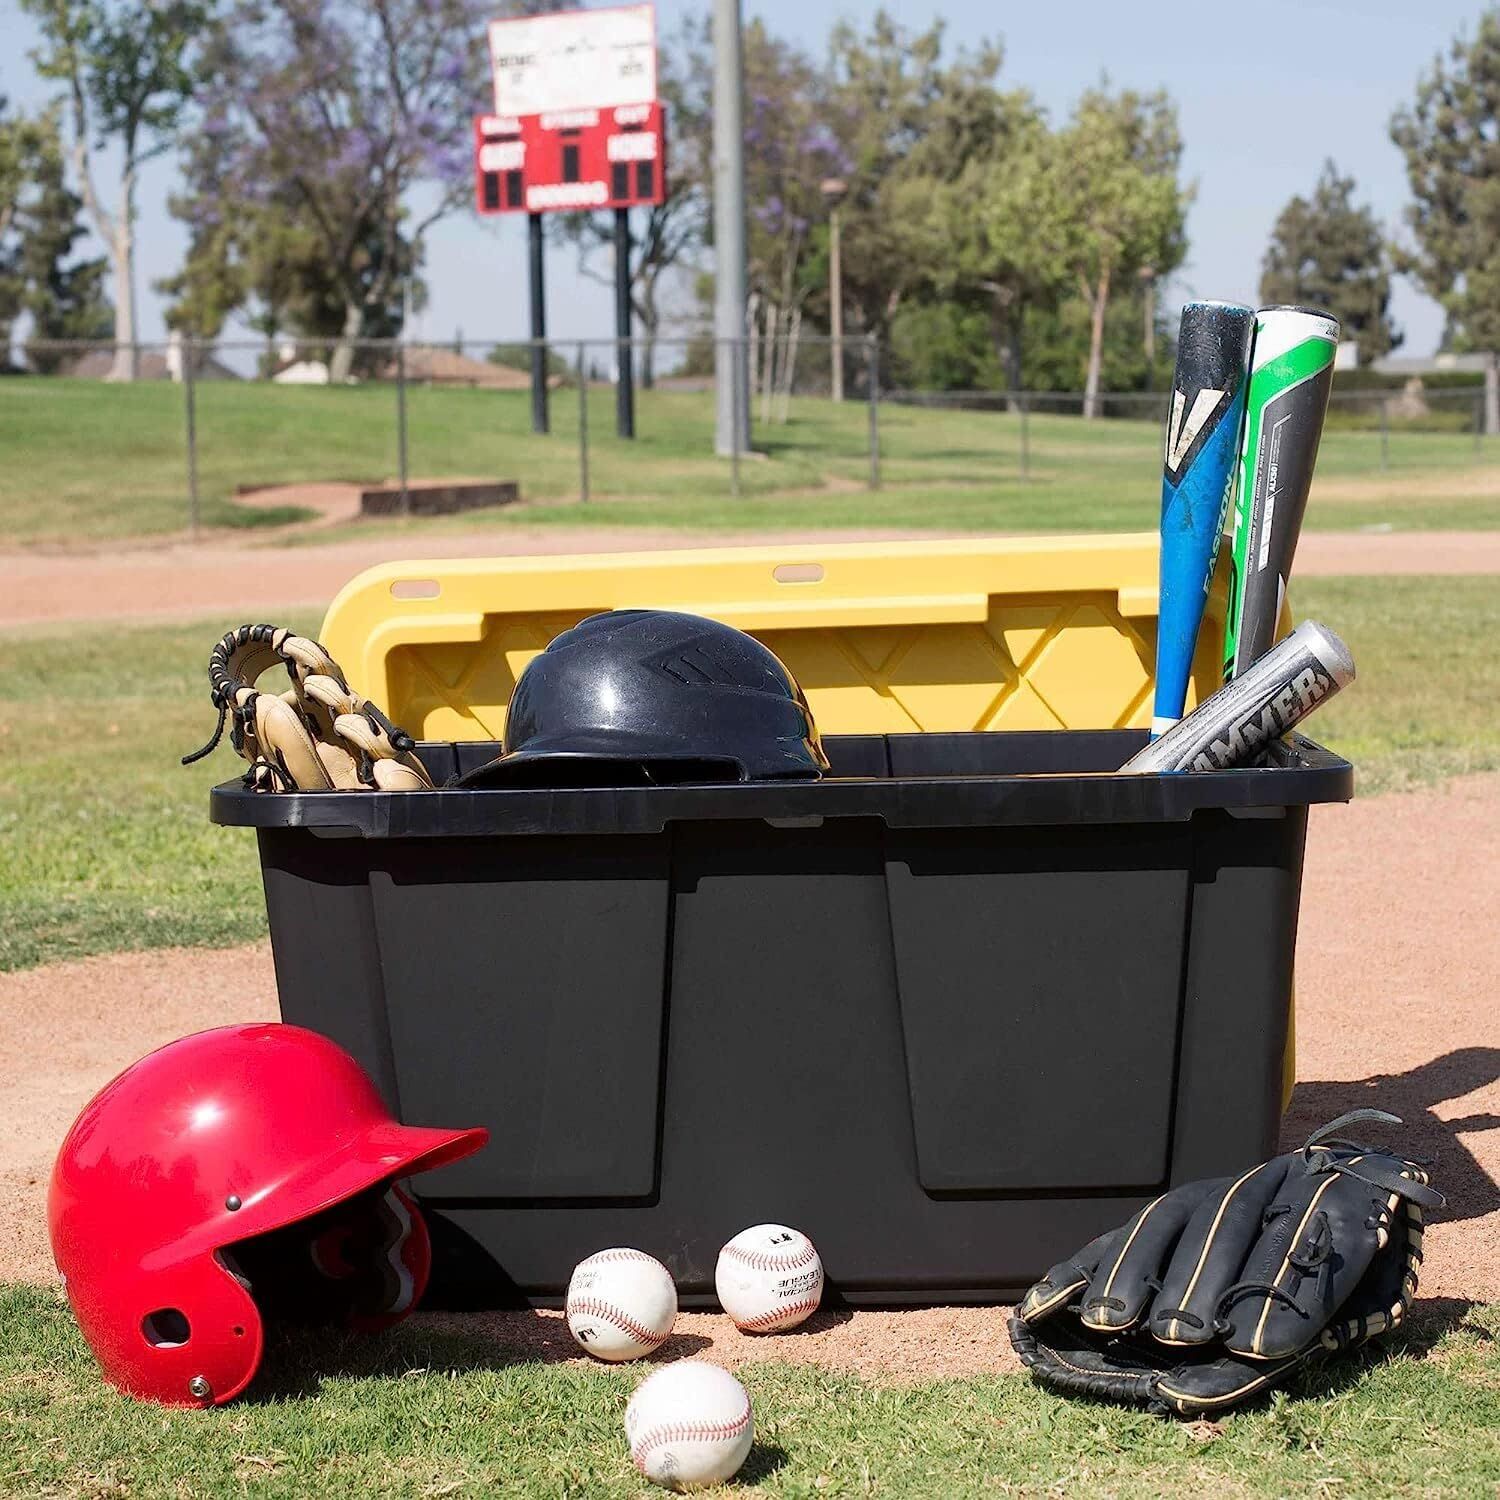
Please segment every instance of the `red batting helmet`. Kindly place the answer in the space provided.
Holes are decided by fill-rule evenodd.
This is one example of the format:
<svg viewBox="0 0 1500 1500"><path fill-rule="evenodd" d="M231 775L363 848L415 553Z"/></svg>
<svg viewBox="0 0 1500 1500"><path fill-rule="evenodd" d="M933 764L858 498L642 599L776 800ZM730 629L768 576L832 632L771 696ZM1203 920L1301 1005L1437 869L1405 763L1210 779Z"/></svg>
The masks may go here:
<svg viewBox="0 0 1500 1500"><path fill-rule="evenodd" d="M262 1359L264 1315L336 1315L360 1327L379 1327L406 1315L425 1287L431 1257L425 1225L396 1180L467 1156L485 1144L487 1131L421 1128L395 1122L355 1059L321 1035L286 1024L229 1026L192 1035L156 1051L127 1069L88 1104L62 1143L48 1193L52 1250L77 1320L108 1381L127 1393L169 1405L204 1406L226 1402L246 1388Z"/></svg>

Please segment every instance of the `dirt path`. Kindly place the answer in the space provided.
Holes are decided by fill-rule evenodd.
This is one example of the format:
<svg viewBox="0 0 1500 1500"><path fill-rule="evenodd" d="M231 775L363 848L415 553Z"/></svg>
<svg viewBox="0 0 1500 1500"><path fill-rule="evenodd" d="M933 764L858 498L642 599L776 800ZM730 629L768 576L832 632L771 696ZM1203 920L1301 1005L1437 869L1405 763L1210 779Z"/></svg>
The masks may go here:
<svg viewBox="0 0 1500 1500"><path fill-rule="evenodd" d="M1408 1121L1403 1139L1416 1154L1436 1157L1436 1178L1451 1200L1429 1234L1423 1298L1493 1300L1500 1296L1500 1029L1494 997L1500 982L1500 860L1500 775L1464 779L1441 789L1313 810L1298 952L1299 1087L1284 1130L1284 1145L1297 1145L1314 1127L1357 1105L1381 1106ZM0 1101L0 1279L50 1280L44 1220L45 1176L61 1135L89 1094L139 1053L186 1031L239 1019L275 1017L270 950L261 944L220 952L176 951L85 960L0 977L0 1057L27 1061L9 1069ZM776 1357L827 1363L888 1375L928 1378L1010 1366L1010 1352L994 1310L940 1308L897 1312L825 1313L794 1337L749 1340L709 1314L684 1314L674 1348L732 1361ZM507 1313L484 1316L496 1338L548 1358L572 1357L574 1350L555 1314Z"/></svg>
<svg viewBox="0 0 1500 1500"><path fill-rule="evenodd" d="M254 546L218 537L196 547L181 544L93 553L0 553L0 627L82 620L171 619L214 613L237 618L289 607L324 607L345 582L369 566L416 556L432 558L507 555L549 555L694 547L891 540L911 535L934 541L945 533L886 530L711 534L631 528L533 527L474 532L387 536L302 546ZM1500 532L1401 533L1310 533L1302 539L1296 564L1299 576L1355 573L1500 574Z"/></svg>

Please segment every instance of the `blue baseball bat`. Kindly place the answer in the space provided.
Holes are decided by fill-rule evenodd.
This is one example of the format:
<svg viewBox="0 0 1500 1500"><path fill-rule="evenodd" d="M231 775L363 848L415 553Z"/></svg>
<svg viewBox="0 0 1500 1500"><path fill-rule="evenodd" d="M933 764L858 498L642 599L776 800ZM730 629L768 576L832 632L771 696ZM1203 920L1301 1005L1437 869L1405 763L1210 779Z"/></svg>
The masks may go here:
<svg viewBox="0 0 1500 1500"><path fill-rule="evenodd" d="M1255 314L1250 307L1218 302L1190 302L1183 307L1170 407L1165 437L1160 534L1160 574L1155 692L1151 733L1154 740L1182 718L1197 639L1238 468Z"/></svg>

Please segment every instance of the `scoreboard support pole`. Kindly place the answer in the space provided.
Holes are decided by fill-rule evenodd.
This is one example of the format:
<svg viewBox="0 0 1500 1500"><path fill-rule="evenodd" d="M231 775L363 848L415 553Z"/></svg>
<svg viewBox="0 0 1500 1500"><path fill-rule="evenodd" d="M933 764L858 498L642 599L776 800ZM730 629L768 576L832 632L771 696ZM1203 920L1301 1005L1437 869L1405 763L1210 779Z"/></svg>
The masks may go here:
<svg viewBox="0 0 1500 1500"><path fill-rule="evenodd" d="M549 428L544 270L544 243L541 213L528 213L529 241L531 353L531 387L532 431L537 434L548 434Z"/></svg>
<svg viewBox="0 0 1500 1500"><path fill-rule="evenodd" d="M616 208L614 215L615 312L617 351L616 421L618 437L632 440L635 433L635 410L633 365L629 214L627 209Z"/></svg>

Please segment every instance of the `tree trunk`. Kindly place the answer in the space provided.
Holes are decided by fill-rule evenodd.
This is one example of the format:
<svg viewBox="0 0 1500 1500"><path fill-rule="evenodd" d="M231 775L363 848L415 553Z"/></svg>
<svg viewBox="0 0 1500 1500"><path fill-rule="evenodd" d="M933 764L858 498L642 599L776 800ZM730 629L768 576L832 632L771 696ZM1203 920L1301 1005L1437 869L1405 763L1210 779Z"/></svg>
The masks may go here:
<svg viewBox="0 0 1500 1500"><path fill-rule="evenodd" d="M787 338L787 352L783 362L778 420L780 425L786 425L789 419L790 394L795 375L795 367L800 341L801 307L800 303L793 308Z"/></svg>
<svg viewBox="0 0 1500 1500"><path fill-rule="evenodd" d="M762 409L761 422L768 426L772 418L772 394L774 389L778 354L779 320L780 309L777 303L768 303L766 313L766 355L762 372L761 403Z"/></svg>
<svg viewBox="0 0 1500 1500"><path fill-rule="evenodd" d="M992 343L1003 374L1006 391L1013 394L1021 390L1022 374L1021 351L1021 335L1024 306L1010 289L997 289L992 292L990 327ZM1007 399L1006 410L1015 409L1015 401Z"/></svg>
<svg viewBox="0 0 1500 1500"><path fill-rule="evenodd" d="M656 301L654 280L648 279L643 284L642 296L637 309L641 327L641 335L639 360L640 388L648 390L654 388L654 357L660 326L660 315Z"/></svg>
<svg viewBox="0 0 1500 1500"><path fill-rule="evenodd" d="M134 266L135 172L129 165L123 174L120 211L109 248L113 262L115 346L112 366L107 380L132 383L139 376L139 352L136 346L136 303Z"/></svg>
<svg viewBox="0 0 1500 1500"><path fill-rule="evenodd" d="M757 293L751 292L747 298L746 317L746 325L748 340L748 358L747 362L748 390L752 395L758 386L762 350L760 332L761 325L760 312L760 299Z"/></svg>
<svg viewBox="0 0 1500 1500"><path fill-rule="evenodd" d="M1492 351L1487 354L1485 369L1484 420L1485 434L1489 436L1500 435L1500 353Z"/></svg>
<svg viewBox="0 0 1500 1500"><path fill-rule="evenodd" d="M343 384L349 380L355 353L354 341L358 336L362 323L362 309L358 303L351 302L346 305L343 329L329 362L329 384Z"/></svg>
<svg viewBox="0 0 1500 1500"><path fill-rule="evenodd" d="M1011 391L1020 391L1023 387L1023 332L1025 305L1019 301L1015 306L1009 322L1003 359L1007 386Z"/></svg>
<svg viewBox="0 0 1500 1500"><path fill-rule="evenodd" d="M1098 287L1090 290L1091 314L1090 349L1084 391L1083 418L1091 420L1099 415L1099 394L1105 314L1109 297L1110 269L1107 265L1103 268Z"/></svg>

